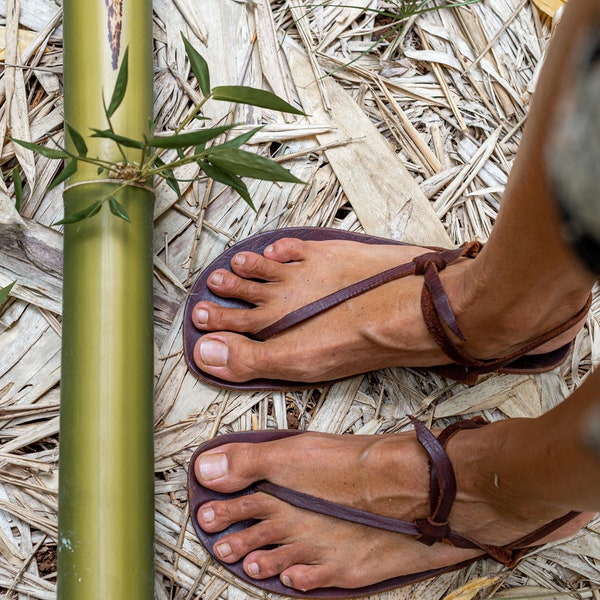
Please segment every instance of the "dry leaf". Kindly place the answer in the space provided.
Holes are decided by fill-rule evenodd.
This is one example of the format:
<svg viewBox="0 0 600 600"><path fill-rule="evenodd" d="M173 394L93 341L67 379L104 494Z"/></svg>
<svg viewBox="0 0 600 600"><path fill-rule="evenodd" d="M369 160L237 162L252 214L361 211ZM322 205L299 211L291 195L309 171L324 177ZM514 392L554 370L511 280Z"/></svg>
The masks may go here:
<svg viewBox="0 0 600 600"><path fill-rule="evenodd" d="M21 52L37 37L37 33L19 28L18 33L18 41L19 49ZM5 56L6 42L6 27L2 26L0 28L0 60L4 60Z"/></svg>
<svg viewBox="0 0 600 600"><path fill-rule="evenodd" d="M533 585L531 586L521 586L507 590L503 590L494 595L494 598L510 598L514 600L531 600L543 598L545 600L563 600L571 598L575 598L575 595L566 595L562 592L554 594L549 589Z"/></svg>
<svg viewBox="0 0 600 600"><path fill-rule="evenodd" d="M444 600L471 600L483 589L498 582L499 577L482 577L471 581L451 593L444 598Z"/></svg>
<svg viewBox="0 0 600 600"><path fill-rule="evenodd" d="M533 3L543 12L549 16L553 18L556 13L566 2L566 0L533 0Z"/></svg>

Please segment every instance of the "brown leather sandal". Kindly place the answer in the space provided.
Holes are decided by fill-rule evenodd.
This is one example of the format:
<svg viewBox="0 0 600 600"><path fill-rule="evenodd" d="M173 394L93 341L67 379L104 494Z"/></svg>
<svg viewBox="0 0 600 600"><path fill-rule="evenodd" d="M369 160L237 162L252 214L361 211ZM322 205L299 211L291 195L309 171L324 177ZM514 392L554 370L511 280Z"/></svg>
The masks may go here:
<svg viewBox="0 0 600 600"><path fill-rule="evenodd" d="M350 598L382 592L421 581L465 567L482 558L488 556L509 567L514 566L525 553L532 550L532 545L560 527L580 513L571 512L506 546L500 547L480 543L451 530L448 524L448 518L457 492L454 472L444 446L454 434L463 429L483 426L488 423L479 417L469 420L457 422L443 430L437 438L418 420L413 419L417 438L429 456L430 470L430 516L410 522L370 513L289 489L266 481L258 482L235 494L226 494L207 489L199 484L194 474L194 465L199 455L207 450L229 443L259 443L304 434L293 430L244 432L224 435L202 444L193 454L188 471L188 498L192 523L199 538L212 557L239 578L265 591L304 598ZM197 520L198 509L208 501L229 499L262 491L294 506L347 521L415 537L420 542L430 546L438 542L445 542L461 548L479 549L483 552L481 556L445 567L397 577L357 589L328 588L302 592L284 586L278 577L259 580L251 578L244 572L241 560L233 564L222 563L213 551L214 544L224 535L250 527L254 521L246 521L235 523L223 532L209 533L202 530Z"/></svg>
<svg viewBox="0 0 600 600"><path fill-rule="evenodd" d="M455 249L427 248L431 251L416 257L412 261L389 269L344 288L294 311L262 330L248 337L263 341L328 309L390 281L411 275L423 275L422 313L431 336L454 364L426 368L462 383L474 384L481 375L493 372L506 373L538 373L548 371L562 363L570 351L571 342L552 352L537 354L529 353L570 328L584 317L589 308L591 300L571 319L532 341L518 351L497 359L483 361L473 358L457 347L450 336L454 335L459 340L465 341L437 273L460 258L475 258L483 246L478 242L468 242ZM236 253L243 251L262 253L267 246L284 237L291 237L306 240L349 240L369 244L391 244L408 246L413 245L373 236L328 228L301 227L282 229L255 235L236 244L224 252L201 273L190 291L185 308L183 328L185 358L190 369L200 380L223 388L237 390L297 390L324 386L332 381L310 383L264 379L258 379L241 383L232 383L204 372L195 364L193 357L194 346L205 333L196 329L192 322L192 312L198 301L211 301L226 307L247 308L252 306L243 301L216 296L207 287L207 278L216 268L229 269L231 260Z"/></svg>

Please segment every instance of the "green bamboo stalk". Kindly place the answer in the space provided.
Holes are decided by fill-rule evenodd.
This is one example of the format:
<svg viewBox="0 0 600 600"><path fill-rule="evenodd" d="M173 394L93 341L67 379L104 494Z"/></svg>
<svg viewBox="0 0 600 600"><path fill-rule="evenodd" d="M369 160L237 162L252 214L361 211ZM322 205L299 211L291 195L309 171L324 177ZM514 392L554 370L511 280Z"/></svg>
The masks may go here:
<svg viewBox="0 0 600 600"><path fill-rule="evenodd" d="M65 226L59 486L58 597L62 600L150 600L153 596L153 387L152 254L153 196L151 188L127 186L101 179L107 175L80 161L78 170L70 179L64 195L66 217L112 194L125 209L131 223L111 214L106 205L92 218ZM152 112L152 0L64 0L64 45L65 121L83 136L91 155L113 162L123 161L122 153L113 141L89 137L91 128L104 129L108 126L103 100L108 105L125 49L129 48L129 81L124 101L110 119L117 133L140 140L147 133ZM128 150L130 160L140 160L135 151ZM72 140L67 147L76 153Z"/></svg>

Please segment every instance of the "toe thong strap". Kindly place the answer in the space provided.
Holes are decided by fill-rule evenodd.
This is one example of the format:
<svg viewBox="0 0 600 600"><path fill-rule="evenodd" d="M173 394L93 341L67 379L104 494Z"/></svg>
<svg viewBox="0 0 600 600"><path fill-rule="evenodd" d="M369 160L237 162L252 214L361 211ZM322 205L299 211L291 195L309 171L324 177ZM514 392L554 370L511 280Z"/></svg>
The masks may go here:
<svg viewBox="0 0 600 600"><path fill-rule="evenodd" d="M454 332L453 326L458 327L437 273L451 263L462 257L474 257L479 251L482 246L479 242L471 242L454 249L435 249L415 258L411 261L391 268L343 288L293 311L253 335L255 339L263 341L326 310L391 281L413 274L425 274L425 279L434 290L433 296L438 303L437 308L447 324Z"/></svg>

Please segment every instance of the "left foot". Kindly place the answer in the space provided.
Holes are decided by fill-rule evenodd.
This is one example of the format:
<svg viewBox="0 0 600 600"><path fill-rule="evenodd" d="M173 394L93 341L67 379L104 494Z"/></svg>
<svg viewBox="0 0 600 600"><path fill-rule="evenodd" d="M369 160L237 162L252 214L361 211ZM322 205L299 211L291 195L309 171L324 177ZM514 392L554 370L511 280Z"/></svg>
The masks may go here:
<svg viewBox="0 0 600 600"><path fill-rule="evenodd" d="M407 536L359 525L294 507L261 491L253 494L223 501L210 501L199 508L197 517L200 528L210 533L223 531L236 522L254 518L257 523L239 532L224 535L215 543L214 552L225 564L242 560L246 575L258 580L278 575L283 585L303 591L327 587L355 589L404 575L455 564L482 554L481 550L461 549L444 542L426 546ZM429 516L428 491L429 468L426 455L413 432L381 436L337 436L309 433L264 443L228 444L216 447L200 455L194 466L195 478L206 488L226 493L242 490L255 482L263 480L370 512L410 521ZM449 441L447 450L456 471L458 493L449 518L450 529L479 542L501 546L511 543L567 512L564 508L546 504L510 505L500 482L490 485L494 473L485 473L484 448L503 443L505 424L492 424L477 430L462 430ZM574 533L590 520L584 513L537 543L563 538Z"/></svg>

